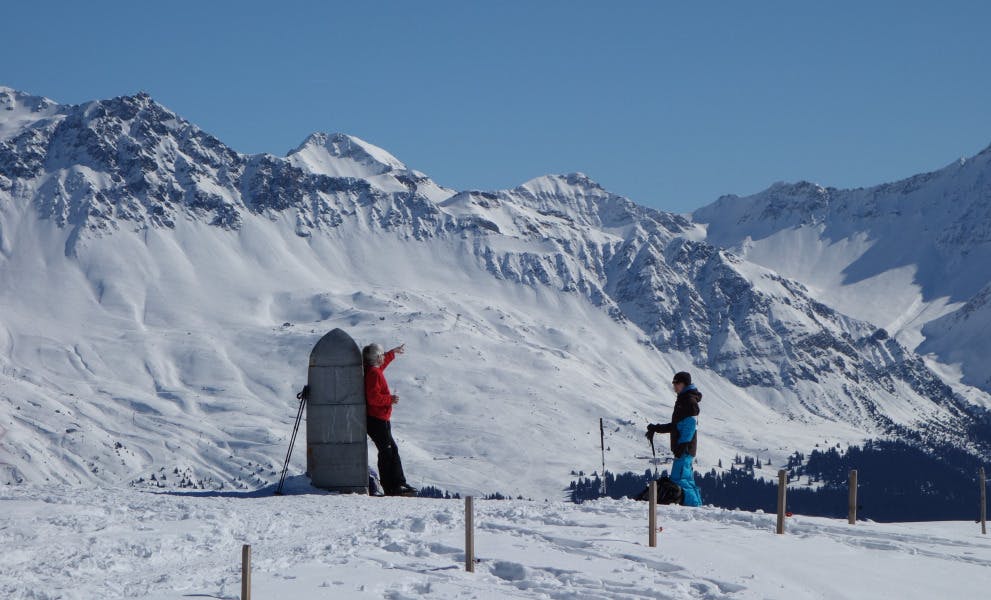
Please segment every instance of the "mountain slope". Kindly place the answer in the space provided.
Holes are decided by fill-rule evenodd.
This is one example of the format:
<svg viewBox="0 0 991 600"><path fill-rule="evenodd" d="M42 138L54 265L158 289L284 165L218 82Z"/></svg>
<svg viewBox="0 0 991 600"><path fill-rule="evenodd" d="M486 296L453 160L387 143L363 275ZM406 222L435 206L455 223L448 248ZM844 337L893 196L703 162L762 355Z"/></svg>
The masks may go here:
<svg viewBox="0 0 991 600"><path fill-rule="evenodd" d="M726 196L694 213L694 220L706 224L708 242L740 252L744 257L804 283L826 303L843 312L882 327L913 350L939 330L933 321L960 308L991 281L991 147L970 159L960 160L942 169L889 184L850 190L829 189L811 183L777 184L763 192L747 197ZM983 360L978 348L957 347L961 352L942 352L936 355L941 361L961 364L969 384L987 386L986 378L981 378ZM924 352L943 348L935 343L922 346Z"/></svg>
<svg viewBox="0 0 991 600"><path fill-rule="evenodd" d="M638 206L579 174L537 178L509 191L453 193L376 147L349 136L315 134L286 157L238 153L142 94L74 106L46 104L33 121L22 110L0 143L0 367L0 403L7 417L0 431L0 466L7 481L125 481L175 484L257 486L276 477L309 350L322 333L340 325L361 343L405 341L412 352L389 371L402 397L396 428L413 481L464 490L557 495L574 468L591 470L599 463L595 425L600 415L609 419L611 468L641 468L643 418L662 420L670 407L669 375L691 365L705 393L703 468L740 452L782 460L797 449L887 435L908 436L920 443L975 443L965 437L973 406L944 383L919 357L869 324L846 316L817 301L802 285L700 240L705 233L686 218Z"/></svg>
<svg viewBox="0 0 991 600"><path fill-rule="evenodd" d="M978 293L959 309L947 315L927 323L922 331L926 339L919 348L920 352L938 356L947 363L961 365L967 381L985 390L991 389L991 364L986 360L991 354L991 338L988 334L991 330L991 282L982 291Z"/></svg>

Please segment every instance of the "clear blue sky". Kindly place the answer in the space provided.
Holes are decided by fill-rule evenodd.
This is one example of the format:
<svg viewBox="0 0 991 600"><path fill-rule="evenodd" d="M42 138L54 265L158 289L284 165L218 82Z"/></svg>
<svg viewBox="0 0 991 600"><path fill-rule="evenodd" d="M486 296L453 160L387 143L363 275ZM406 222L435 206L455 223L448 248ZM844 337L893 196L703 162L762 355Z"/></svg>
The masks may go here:
<svg viewBox="0 0 991 600"><path fill-rule="evenodd" d="M458 188L503 189L540 174L583 171L612 190L657 208L686 212L726 193L753 193L775 181L805 179L836 186L870 185L939 167L959 157L972 155L991 143L991 2L800 2L580 2L576 1L394 2L48 2L6 2L0 18L3 43L0 84L71 103L144 91L240 151L284 154L312 131L344 131L378 144L443 184Z"/></svg>

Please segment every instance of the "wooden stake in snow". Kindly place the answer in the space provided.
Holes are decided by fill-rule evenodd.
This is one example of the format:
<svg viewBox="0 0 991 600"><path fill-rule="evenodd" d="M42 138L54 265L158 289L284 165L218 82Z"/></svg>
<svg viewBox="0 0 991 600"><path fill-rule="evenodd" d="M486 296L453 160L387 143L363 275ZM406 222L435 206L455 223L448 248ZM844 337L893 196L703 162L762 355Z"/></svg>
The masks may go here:
<svg viewBox="0 0 991 600"><path fill-rule="evenodd" d="M473 510L473 496L465 496L465 568L467 572L474 572L475 564Z"/></svg>
<svg viewBox="0 0 991 600"><path fill-rule="evenodd" d="M855 524L857 517L857 505L858 471L855 469L850 471L849 476L848 514L848 524Z"/></svg>
<svg viewBox="0 0 991 600"><path fill-rule="evenodd" d="M785 530L785 515L787 480L787 471L783 469L778 472L778 489L777 522L776 534L783 534Z"/></svg>
<svg viewBox="0 0 991 600"><path fill-rule="evenodd" d="M656 547L657 525L656 515L657 499L657 483L656 480L649 483L649 514L648 518L649 522L649 547Z"/></svg>
<svg viewBox="0 0 991 600"><path fill-rule="evenodd" d="M987 505L986 492L987 487L986 484L985 470L983 466L979 470L980 498L980 511L981 533L985 535L987 534L986 521Z"/></svg>
<svg viewBox="0 0 991 600"><path fill-rule="evenodd" d="M251 546L245 543L242 548L242 583L241 600L250 600L251 594Z"/></svg>

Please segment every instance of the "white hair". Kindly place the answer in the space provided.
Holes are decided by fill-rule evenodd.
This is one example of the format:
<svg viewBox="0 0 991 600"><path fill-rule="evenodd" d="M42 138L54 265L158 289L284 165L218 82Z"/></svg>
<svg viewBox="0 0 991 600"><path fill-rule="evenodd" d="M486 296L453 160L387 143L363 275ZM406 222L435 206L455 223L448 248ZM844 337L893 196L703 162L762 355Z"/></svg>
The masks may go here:
<svg viewBox="0 0 991 600"><path fill-rule="evenodd" d="M384 349L378 343L372 343L363 348L363 360L366 365L375 365L379 363L384 355Z"/></svg>

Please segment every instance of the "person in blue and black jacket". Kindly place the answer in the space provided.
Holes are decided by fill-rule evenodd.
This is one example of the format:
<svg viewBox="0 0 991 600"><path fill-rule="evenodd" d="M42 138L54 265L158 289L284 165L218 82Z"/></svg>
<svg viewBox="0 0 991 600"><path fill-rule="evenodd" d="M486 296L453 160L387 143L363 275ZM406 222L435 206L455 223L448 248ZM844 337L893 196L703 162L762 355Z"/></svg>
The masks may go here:
<svg viewBox="0 0 991 600"><path fill-rule="evenodd" d="M655 433L670 434L670 445L675 457L670 478L682 488L684 495L683 504L687 506L702 506L702 501L700 493L694 479L693 463L697 450L697 417L702 394L692 383L690 373L680 372L674 375L672 384L677 395L671 422L664 424L648 424L646 436L652 441Z"/></svg>

